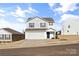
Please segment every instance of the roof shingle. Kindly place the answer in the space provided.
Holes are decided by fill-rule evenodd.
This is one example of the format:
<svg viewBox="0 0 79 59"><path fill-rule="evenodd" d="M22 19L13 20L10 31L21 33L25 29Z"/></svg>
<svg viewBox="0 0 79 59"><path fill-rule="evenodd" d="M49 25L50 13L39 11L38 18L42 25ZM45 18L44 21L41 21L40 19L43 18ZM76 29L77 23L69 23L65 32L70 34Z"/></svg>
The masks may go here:
<svg viewBox="0 0 79 59"><path fill-rule="evenodd" d="M8 28L1 28L13 34L24 34L22 33L21 33L15 30Z"/></svg>
<svg viewBox="0 0 79 59"><path fill-rule="evenodd" d="M54 23L54 20L52 18L46 17L31 17L27 19L27 22L35 18L39 18L47 22L51 22Z"/></svg>

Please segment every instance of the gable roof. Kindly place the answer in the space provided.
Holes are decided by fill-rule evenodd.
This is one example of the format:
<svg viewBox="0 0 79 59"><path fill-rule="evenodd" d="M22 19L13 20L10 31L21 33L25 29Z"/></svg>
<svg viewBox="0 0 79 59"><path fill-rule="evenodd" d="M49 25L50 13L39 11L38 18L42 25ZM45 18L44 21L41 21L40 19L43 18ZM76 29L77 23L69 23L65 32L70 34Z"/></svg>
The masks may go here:
<svg viewBox="0 0 79 59"><path fill-rule="evenodd" d="M31 17L27 19L27 22L29 22L29 21L34 19L35 18L39 18L49 23L50 22L54 23L54 20L52 18L46 17Z"/></svg>
<svg viewBox="0 0 79 59"><path fill-rule="evenodd" d="M15 30L8 28L1 28L4 30L9 32L13 34L23 34Z"/></svg>

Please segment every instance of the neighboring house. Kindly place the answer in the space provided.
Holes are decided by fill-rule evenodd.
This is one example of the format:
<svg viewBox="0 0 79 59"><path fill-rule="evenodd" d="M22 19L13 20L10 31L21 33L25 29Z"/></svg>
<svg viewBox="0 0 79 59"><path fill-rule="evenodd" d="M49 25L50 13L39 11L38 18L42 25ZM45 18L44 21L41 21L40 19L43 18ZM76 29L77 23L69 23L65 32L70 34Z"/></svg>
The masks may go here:
<svg viewBox="0 0 79 59"><path fill-rule="evenodd" d="M31 17L33 18L28 18L26 23L27 27L25 31L25 39L50 39L55 38L55 29L52 28L54 21L52 18L48 18L40 17Z"/></svg>
<svg viewBox="0 0 79 59"><path fill-rule="evenodd" d="M21 33L12 29L8 28L3 28L1 29L0 30L0 41L16 41L24 39L24 34Z"/></svg>
<svg viewBox="0 0 79 59"><path fill-rule="evenodd" d="M62 24L61 35L79 35L79 19L71 18L73 19L69 18L69 20L65 20Z"/></svg>

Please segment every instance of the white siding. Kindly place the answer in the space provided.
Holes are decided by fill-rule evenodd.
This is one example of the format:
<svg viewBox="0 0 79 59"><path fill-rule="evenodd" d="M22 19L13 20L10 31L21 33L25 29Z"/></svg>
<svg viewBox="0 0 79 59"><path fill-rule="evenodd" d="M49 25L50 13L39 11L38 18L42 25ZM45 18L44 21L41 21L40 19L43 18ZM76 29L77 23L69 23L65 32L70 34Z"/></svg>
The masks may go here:
<svg viewBox="0 0 79 59"><path fill-rule="evenodd" d="M67 20L64 22L62 26L62 30L60 31L62 31L62 35L79 35L79 21L74 19L70 19L72 20ZM70 28L67 27L70 25ZM68 31L70 32L67 32Z"/></svg>
<svg viewBox="0 0 79 59"><path fill-rule="evenodd" d="M34 23L35 27L33 28L41 28L40 25L40 23L46 23L46 28L48 28L49 24L49 23L45 21L40 19L41 18L35 18L33 19L28 22L27 22L26 26L27 24L27 28L29 28L29 23Z"/></svg>
<svg viewBox="0 0 79 59"><path fill-rule="evenodd" d="M11 33L2 29L0 29L0 34L11 34Z"/></svg>
<svg viewBox="0 0 79 59"><path fill-rule="evenodd" d="M46 32L48 31L44 30L39 30L42 28L44 28L48 30L48 29L53 27L50 25L49 27L49 23L37 17L38 18L35 18L31 20L26 23L27 28L25 29L30 28L29 25L29 23L34 23L34 28L32 28L33 30L26 30L25 33L25 39L38 39L36 40L40 39L44 39L42 40L47 39L47 33ZM46 23L46 27L40 27L40 23ZM38 30L34 30L36 28L40 29ZM52 35L51 34L51 36L52 36Z"/></svg>
<svg viewBox="0 0 79 59"><path fill-rule="evenodd" d="M0 39L0 41L12 41L12 34L9 32L2 29L0 29L0 35L4 35L4 39ZM10 39L6 40L8 39L5 39L5 35L10 35Z"/></svg>
<svg viewBox="0 0 79 59"><path fill-rule="evenodd" d="M36 40L40 39L44 39L42 40L46 39L47 35L46 37L46 32L42 30L35 30L33 31L34 30L25 32L26 35L25 36L26 39L38 39Z"/></svg>

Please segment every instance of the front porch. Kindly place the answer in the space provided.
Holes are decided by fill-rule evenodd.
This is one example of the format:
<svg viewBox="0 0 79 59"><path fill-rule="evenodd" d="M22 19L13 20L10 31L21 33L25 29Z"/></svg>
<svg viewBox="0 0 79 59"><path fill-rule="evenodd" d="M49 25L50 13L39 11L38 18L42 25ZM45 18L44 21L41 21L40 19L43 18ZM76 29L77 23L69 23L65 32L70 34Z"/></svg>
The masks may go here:
<svg viewBox="0 0 79 59"><path fill-rule="evenodd" d="M55 35L56 33L55 29L49 29L46 31L47 39L55 39Z"/></svg>

